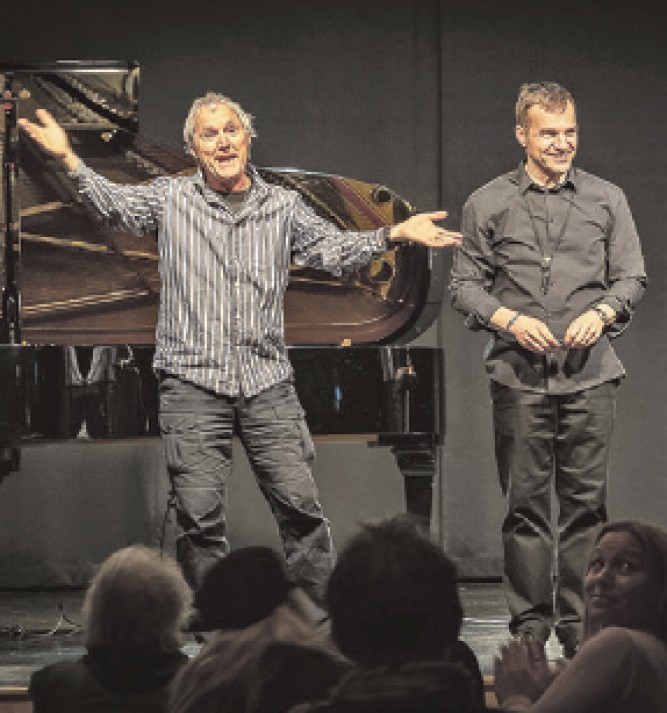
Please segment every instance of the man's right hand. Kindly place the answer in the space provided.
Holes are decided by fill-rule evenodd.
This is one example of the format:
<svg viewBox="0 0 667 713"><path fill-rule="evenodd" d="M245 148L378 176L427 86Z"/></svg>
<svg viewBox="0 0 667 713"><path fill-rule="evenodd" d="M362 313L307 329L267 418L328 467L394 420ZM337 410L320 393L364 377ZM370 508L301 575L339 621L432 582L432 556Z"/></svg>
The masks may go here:
<svg viewBox="0 0 667 713"><path fill-rule="evenodd" d="M68 172L74 171L79 165L80 159L73 151L67 134L50 113L43 109L38 109L35 113L39 123L30 121L24 118L19 119L18 126L45 152L56 158Z"/></svg>
<svg viewBox="0 0 667 713"><path fill-rule="evenodd" d="M561 345L551 332L546 324L538 319L523 315L504 307L499 307L490 319L490 323L495 329L503 330L512 334L521 346L535 353L546 353L558 349Z"/></svg>
<svg viewBox="0 0 667 713"><path fill-rule="evenodd" d="M535 353L546 353L558 349L561 345L551 332L546 324L538 319L521 315L516 320L509 331L516 339L519 344L525 348Z"/></svg>

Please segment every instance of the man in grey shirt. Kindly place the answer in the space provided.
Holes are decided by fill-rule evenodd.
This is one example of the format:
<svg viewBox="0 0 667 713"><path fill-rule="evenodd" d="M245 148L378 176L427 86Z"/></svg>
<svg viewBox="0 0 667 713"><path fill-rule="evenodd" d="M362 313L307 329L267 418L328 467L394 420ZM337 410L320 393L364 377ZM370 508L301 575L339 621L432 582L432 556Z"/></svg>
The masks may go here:
<svg viewBox="0 0 667 713"><path fill-rule="evenodd" d="M185 148L196 158L199 170L194 176L161 177L143 185L119 185L97 175L76 156L65 132L45 110L37 111L38 123L20 119L20 128L47 153L58 159L89 204L111 225L158 238L161 286L154 366L162 375L160 387L160 423L165 445L167 466L176 496L179 533L176 552L191 585L197 588L210 565L228 552L225 521L225 488L231 466L233 432L239 434L259 484L277 520L289 569L295 581L319 601L334 558L328 521L324 517L310 469L314 449L295 390L284 342L283 306L290 261L339 274L344 269L355 269L387 250L387 242L407 240L438 248L458 242L459 235L435 224L447 215L443 211L417 215L391 228L365 232L343 232L314 213L295 192L264 182L248 160L254 131L252 117L227 96L211 93L194 101L184 127Z"/></svg>
<svg viewBox="0 0 667 713"><path fill-rule="evenodd" d="M519 168L501 176L474 192L464 207L462 224L463 244L455 253L450 288L454 307L465 314L468 327L493 332L485 354L493 404L496 458L502 490L508 497L508 511L503 524L504 579L510 612L512 633L547 641L553 625L567 655L572 655L580 638L582 578L596 527L606 520L606 482L617 385L625 372L609 341L625 329L647 284L638 235L623 192L612 184L572 166L578 139L575 106L571 93L553 82L522 85L516 108L516 136L526 155ZM558 500L557 533L553 533L550 500L553 479ZM553 565L557 566L555 594L552 585ZM554 563L554 540L558 546Z"/></svg>

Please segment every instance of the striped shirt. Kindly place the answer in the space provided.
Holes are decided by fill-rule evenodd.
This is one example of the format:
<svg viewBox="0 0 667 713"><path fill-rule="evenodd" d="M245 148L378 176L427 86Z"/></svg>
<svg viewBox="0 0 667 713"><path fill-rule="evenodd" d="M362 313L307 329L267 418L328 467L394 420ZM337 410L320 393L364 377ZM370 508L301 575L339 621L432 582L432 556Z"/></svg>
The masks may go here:
<svg viewBox="0 0 667 713"><path fill-rule="evenodd" d="M253 183L241 208L232 212L220 195L207 186L200 172L191 176L161 177L142 185L122 185L107 180L82 163L71 176L80 193L109 225L140 235L152 235L158 239L161 288L154 367L220 394L252 396L293 376L284 341L284 298L291 262L339 275L345 270L358 268L386 250L385 231L345 232L313 213L297 192L265 182L252 167L247 168Z"/></svg>

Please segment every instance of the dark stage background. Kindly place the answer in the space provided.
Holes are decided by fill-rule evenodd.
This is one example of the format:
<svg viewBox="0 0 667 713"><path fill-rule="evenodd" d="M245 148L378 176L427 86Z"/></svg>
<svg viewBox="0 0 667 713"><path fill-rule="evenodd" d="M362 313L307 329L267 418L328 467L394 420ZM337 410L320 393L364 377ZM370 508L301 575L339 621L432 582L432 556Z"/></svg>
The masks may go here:
<svg viewBox="0 0 667 713"><path fill-rule="evenodd" d="M667 12L648 2L561 2L553 5L517 0L454 1L340 0L334 3L252 0L245 3L193 0L177 10L156 0L37 2L2 3L1 61L30 62L58 59L136 59L141 65L140 114L141 132L174 147L180 146L182 122L193 97L211 89L228 93L256 115L259 134L253 148L253 161L262 166L292 166L386 183L422 209L448 208L452 226L457 225L462 204L473 189L515 165L521 155L513 137L513 104L521 82L550 78L569 87L577 98L582 138L578 164L624 187L645 245L650 287L632 328L617 344L629 374L621 390L610 485L611 516L645 517L667 526L667 490L662 465L667 383L663 366L667 340L662 325L667 306L662 214L667 193L667 149L665 142L667 44L663 36ZM0 488L1 540L13 563L0 570L0 585L20 582L20 541L36 561L35 521L49 521L48 540L67 539L67 545L47 557L63 561L72 580L86 577L86 563L137 537L154 537L152 528L140 526L141 517L116 517L140 501L151 518L159 519L161 484L124 488L109 469L137 469L162 477L160 455L134 457L127 449L115 467L109 459L87 463L81 477L113 478L114 486L90 490L96 504L82 498L76 475L81 458L53 473L54 456L31 453L24 472L12 476ZM445 347L448 433L442 459L442 488L437 516L443 541L466 575L493 576L500 572L499 528L504 506L495 479L487 385L482 364L483 335L467 333L445 298L439 321L419 342ZM390 458L327 446L321 449L316 473L338 542L344 539L360 518L401 508L400 479ZM258 502L241 499L231 509L249 508L236 518L237 543L273 537L269 513ZM99 506L99 497L107 504L95 518L105 537L95 538L80 513ZM78 522L80 536L59 534ZM22 526L32 531L30 548L20 533Z"/></svg>

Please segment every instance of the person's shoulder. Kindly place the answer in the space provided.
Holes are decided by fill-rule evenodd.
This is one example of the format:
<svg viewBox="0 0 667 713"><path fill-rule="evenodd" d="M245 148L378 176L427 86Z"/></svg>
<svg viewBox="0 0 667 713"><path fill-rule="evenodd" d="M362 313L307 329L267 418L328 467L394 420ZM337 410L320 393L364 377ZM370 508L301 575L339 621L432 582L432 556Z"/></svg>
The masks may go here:
<svg viewBox="0 0 667 713"><path fill-rule="evenodd" d="M584 642L575 656L568 664L567 668L579 673L590 668L597 670L605 670L605 675L619 676L633 668L637 654L637 648L629 629L622 627L610 626L604 628Z"/></svg>
<svg viewBox="0 0 667 713"><path fill-rule="evenodd" d="M295 201L303 197L302 193L296 188L291 187L261 179L267 196L284 201Z"/></svg>
<svg viewBox="0 0 667 713"><path fill-rule="evenodd" d="M610 626L603 628L581 647L581 652L590 655L603 656L607 658L623 659L639 650L648 648L665 649L665 645L651 633L619 626Z"/></svg>
<svg viewBox="0 0 667 713"><path fill-rule="evenodd" d="M167 186L190 187L196 185L201 179L197 172L190 173L169 175L161 175L152 180L155 185Z"/></svg>
<svg viewBox="0 0 667 713"><path fill-rule="evenodd" d="M518 188L518 180L517 169L502 174L492 179L472 192L466 201L466 205L477 208L482 208L506 205L511 198L517 194Z"/></svg>
<svg viewBox="0 0 667 713"><path fill-rule="evenodd" d="M590 640L592 642L594 641L606 643L621 644L626 643L628 644L633 642L632 630L625 627L617 626L607 626L594 635Z"/></svg>
<svg viewBox="0 0 667 713"><path fill-rule="evenodd" d="M624 193L621 187L609 180L598 176L578 167L572 168L572 177L577 188L586 193L593 193L608 197L622 197Z"/></svg>
<svg viewBox="0 0 667 713"><path fill-rule="evenodd" d="M495 177L485 183L473 191L470 195L469 200L473 199L500 191L507 191L516 192L518 184L518 180L517 169L506 172Z"/></svg>
<svg viewBox="0 0 667 713"><path fill-rule="evenodd" d="M76 687L80 686L82 682L88 678L90 673L88 668L83 660L81 659L74 661L63 661L54 663L46 666L32 673L29 688L32 696L47 693L55 688L62 690L70 685Z"/></svg>
<svg viewBox="0 0 667 713"><path fill-rule="evenodd" d="M251 175L253 183L252 192L257 200L261 203L266 202L276 207L292 206L301 196L300 192L295 188L284 185L280 182L277 174L270 171L269 173L275 177L272 179L267 179L260 169L253 168Z"/></svg>
<svg viewBox="0 0 667 713"><path fill-rule="evenodd" d="M610 629L617 629L616 635L620 637L622 636L636 647L647 649L655 649L656 651L663 652L667 657L667 644L654 634L648 631L618 627L607 627Z"/></svg>
<svg viewBox="0 0 667 713"><path fill-rule="evenodd" d="M62 661L47 665L33 672L31 679L54 677L76 673L88 670L82 658L77 660L69 661Z"/></svg>

